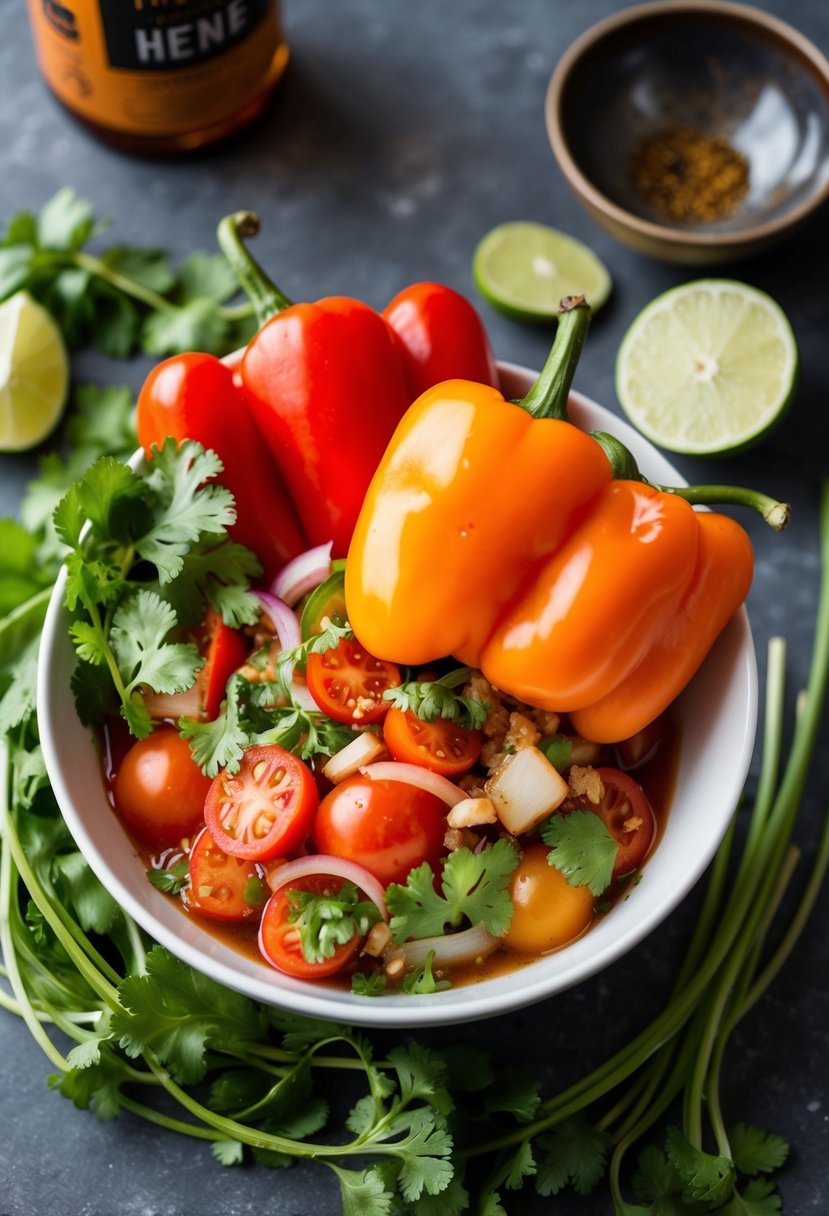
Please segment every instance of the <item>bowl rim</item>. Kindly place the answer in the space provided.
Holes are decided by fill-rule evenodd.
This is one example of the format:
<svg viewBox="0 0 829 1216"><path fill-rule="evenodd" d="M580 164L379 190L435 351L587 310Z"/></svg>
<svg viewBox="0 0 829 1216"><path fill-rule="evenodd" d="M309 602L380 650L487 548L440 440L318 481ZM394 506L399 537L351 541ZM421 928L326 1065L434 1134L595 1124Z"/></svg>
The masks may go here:
<svg viewBox="0 0 829 1216"><path fill-rule="evenodd" d="M668 14L713 15L774 35L812 65L816 75L823 83L829 108L829 61L814 43L794 27L775 15L732 0L657 0L632 5L593 24L573 41L560 58L550 79L545 100L545 118L548 136L556 160L569 183L591 207L619 225L653 241L667 242L688 249L739 249L784 232L805 219L829 197L829 175L822 186L782 216L729 232L706 232L676 227L640 217L616 203L596 187L580 168L565 137L562 120L563 97L572 72L583 56L603 40L628 26L663 17Z"/></svg>
<svg viewBox="0 0 829 1216"><path fill-rule="evenodd" d="M72 743L90 731L79 723L60 667L67 654L73 662L63 598L67 571L63 568L51 596L41 638L37 680L38 721L45 764L59 806L74 839L94 873L136 923L176 957L217 982L262 1003L294 1013L384 1030L453 1025L504 1015L552 997L594 976L635 948L671 914L704 874L729 825L748 774L757 733L758 683L756 653L744 604L724 631L735 662L734 678L744 690L725 781L719 782L722 801L715 828L689 864L671 875L671 886L642 911L637 895L650 889L645 882L619 908L629 908L623 932L601 934L596 949L583 955L579 946L601 932L610 917L564 948L493 977L430 996L394 995L391 1000L358 998L347 990L291 979L233 949L179 909L165 906L169 901L146 882L139 854L113 813L107 821L117 832L120 847L132 853L124 879L107 850L106 831L89 827L90 807L79 809L70 788L78 753ZM623 443L643 445L651 462L648 475L675 484L687 484L662 452L611 411L576 391L570 393L577 424L595 410L604 427L610 420ZM497 365L506 396L510 387L523 393L538 373L520 365L499 360ZM570 964L550 974L544 967L546 959L570 957ZM103 777L96 773L104 801ZM66 714L72 714L72 728L67 728ZM165 910L156 917L154 906Z"/></svg>

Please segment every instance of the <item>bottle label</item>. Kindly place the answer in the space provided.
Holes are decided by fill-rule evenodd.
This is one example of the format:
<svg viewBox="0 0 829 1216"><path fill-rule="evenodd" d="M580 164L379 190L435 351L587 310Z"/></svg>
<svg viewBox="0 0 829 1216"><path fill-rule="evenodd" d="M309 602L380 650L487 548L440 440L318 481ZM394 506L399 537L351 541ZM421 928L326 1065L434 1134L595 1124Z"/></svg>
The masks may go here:
<svg viewBox="0 0 829 1216"><path fill-rule="evenodd" d="M139 71L162 71L199 64L225 52L248 36L266 15L268 0L135 0L126 5L123 0L100 0L100 9L108 59L111 67Z"/></svg>
<svg viewBox="0 0 829 1216"><path fill-rule="evenodd" d="M112 132L185 141L180 146L197 146L225 130L236 129L237 117L254 113L283 70L289 54L281 25L279 0L27 0L40 69L53 91L72 112Z"/></svg>

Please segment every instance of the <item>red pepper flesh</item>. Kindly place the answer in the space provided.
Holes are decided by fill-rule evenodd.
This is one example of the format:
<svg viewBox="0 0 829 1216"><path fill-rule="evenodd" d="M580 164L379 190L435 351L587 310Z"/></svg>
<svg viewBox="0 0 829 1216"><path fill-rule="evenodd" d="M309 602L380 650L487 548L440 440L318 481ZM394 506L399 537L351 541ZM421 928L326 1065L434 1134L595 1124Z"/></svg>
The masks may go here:
<svg viewBox="0 0 829 1216"><path fill-rule="evenodd" d="M258 554L267 577L272 578L285 563L308 547L279 471L255 423L246 396L235 383L233 371L213 355L190 353L167 359L155 367L144 382L138 398L136 421L139 441L148 459L153 445L160 447L166 437L195 440L220 455L224 468L218 480L234 494L238 518L231 531L235 539Z"/></svg>

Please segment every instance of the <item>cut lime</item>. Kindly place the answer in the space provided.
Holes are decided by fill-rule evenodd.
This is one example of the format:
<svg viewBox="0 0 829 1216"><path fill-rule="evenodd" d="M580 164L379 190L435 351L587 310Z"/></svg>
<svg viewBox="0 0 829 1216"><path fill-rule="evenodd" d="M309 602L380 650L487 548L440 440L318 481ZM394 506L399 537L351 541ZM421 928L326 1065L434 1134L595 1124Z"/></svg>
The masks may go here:
<svg viewBox="0 0 829 1216"><path fill-rule="evenodd" d="M741 282L723 279L698 280L670 290L653 300L634 320L621 343L616 362L616 392L623 409L640 432L660 447L684 454L724 454L754 442L779 420L792 398L797 379L798 353L793 330L779 305L766 294Z"/></svg>
<svg viewBox="0 0 829 1216"><path fill-rule="evenodd" d="M478 290L493 306L515 319L536 322L555 320L561 298L568 296L584 295L594 313L606 301L611 289L611 278L605 266L587 246L565 233L537 223L511 222L494 227L479 243L473 256L472 271Z"/></svg>
<svg viewBox="0 0 829 1216"><path fill-rule="evenodd" d="M25 292L19 292L0 305L0 451L21 451L34 447L48 435L58 422L65 404L69 379L69 362L60 331L49 313Z"/></svg>

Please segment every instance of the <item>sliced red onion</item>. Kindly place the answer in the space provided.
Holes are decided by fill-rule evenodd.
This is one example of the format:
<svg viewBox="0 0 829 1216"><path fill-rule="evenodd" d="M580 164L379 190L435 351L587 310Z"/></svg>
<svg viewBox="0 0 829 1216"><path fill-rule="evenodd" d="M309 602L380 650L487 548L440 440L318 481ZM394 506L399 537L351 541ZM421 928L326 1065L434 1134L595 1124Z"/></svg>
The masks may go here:
<svg viewBox="0 0 829 1216"><path fill-rule="evenodd" d="M388 919L384 888L377 878L362 866L350 860L323 854L309 854L293 861L288 862L270 871L267 880L271 890L275 893L290 885L310 876L329 875L354 884L376 905L384 920Z"/></svg>
<svg viewBox="0 0 829 1216"><path fill-rule="evenodd" d="M414 786L434 795L451 807L456 805L468 796L465 792L444 777L418 765L395 761L381 761L361 768L361 773L370 779L394 781Z"/></svg>
<svg viewBox="0 0 829 1216"><path fill-rule="evenodd" d="M430 953L434 951L433 967L450 967L473 961L490 953L499 945L499 939L490 934L484 924L480 923L464 931L411 941L401 945L399 953L395 952L395 957L403 957L408 970L423 967Z"/></svg>
<svg viewBox="0 0 829 1216"><path fill-rule="evenodd" d="M256 591L255 593L262 602L277 634L280 645L283 650L293 649L301 644L301 634L298 618L289 605L276 596L268 592Z"/></svg>
<svg viewBox="0 0 829 1216"><path fill-rule="evenodd" d="M333 541L307 550L286 564L276 577L270 588L271 592L292 607L298 603L304 595L327 579L331 572L331 553Z"/></svg>

